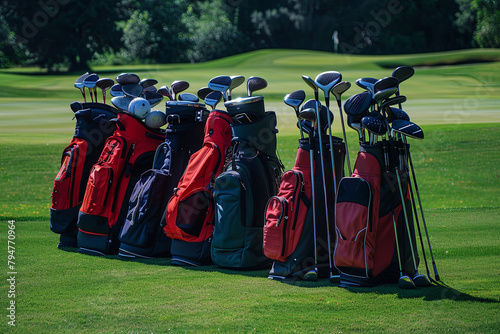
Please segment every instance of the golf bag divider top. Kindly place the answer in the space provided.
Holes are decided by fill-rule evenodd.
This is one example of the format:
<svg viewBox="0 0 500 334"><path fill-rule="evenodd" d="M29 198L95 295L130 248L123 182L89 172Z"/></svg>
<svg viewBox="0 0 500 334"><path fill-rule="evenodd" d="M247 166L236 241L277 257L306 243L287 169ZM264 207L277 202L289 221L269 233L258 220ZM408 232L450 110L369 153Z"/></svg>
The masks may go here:
<svg viewBox="0 0 500 334"><path fill-rule="evenodd" d="M324 134L322 138L326 181L327 199L327 208L325 208L323 184L319 145L319 138L315 136L312 142L314 166L313 170L314 180L316 224L316 237L314 233L313 206L311 176L310 152L311 145L309 137L300 139L296 162L292 170L303 172L304 180L305 195L311 200L311 204L307 207L307 200L303 199L298 205L297 220L295 224L290 221L296 217L288 215L288 222L284 224L284 215L281 223L276 226L277 220L281 212L276 198L271 199L266 212L265 242L264 246L271 256L280 258L274 260L268 277L283 279L288 278L303 279L306 273L313 270L317 272L317 278L329 278L329 265L328 232L330 236L330 253L333 253L333 246L335 242L334 228L335 208L334 201L333 176L330 155L330 148L328 136ZM343 175L345 156L345 145L340 138L332 137L335 168L337 185ZM294 182L289 181L293 174L289 174L290 178L283 177L278 195L283 197L281 201L290 203L293 192L286 189L291 189ZM328 231L326 224L326 215L327 211L330 223ZM302 228L301 234L297 232Z"/></svg>
<svg viewBox="0 0 500 334"><path fill-rule="evenodd" d="M170 256L171 240L165 235L163 222L167 205L192 155L202 147L204 135L204 129L208 111L203 109L185 106L183 110L169 114L170 121L166 129L166 140L158 146L152 168L144 173L136 184L131 195L127 214L119 238L121 242L118 257L123 258L130 258L141 257L146 258ZM192 109L202 117L180 117L188 113Z"/></svg>
<svg viewBox="0 0 500 334"><path fill-rule="evenodd" d="M222 267L242 269L254 269L270 266L270 260L263 254L263 235L265 207L268 199L277 193L279 179L284 167L276 154L276 126L277 122L275 113L271 111L250 122L238 124L234 122L231 126L233 132L232 149L232 157L225 170L216 180L214 190L215 210L215 223L211 249L212 259L215 264Z"/></svg>
<svg viewBox="0 0 500 334"><path fill-rule="evenodd" d="M213 185L216 178L220 173L225 163L226 153L231 144L231 118L225 111L215 110L210 112L206 123L203 147L192 155L182 177L179 182L167 206L165 232L172 240L171 251L172 259L171 263L179 265L202 265L211 263L210 248L214 224L214 212Z"/></svg>
<svg viewBox="0 0 500 334"><path fill-rule="evenodd" d="M336 207L336 228L337 242L334 254L334 262L336 267L340 272L342 286L371 286L379 284L396 282L399 277L399 268L395 242L394 223L396 223L403 267L406 272L413 272L411 255L397 180L394 172L395 164L398 160L395 147L390 143L388 155L389 168L386 172L382 142L374 145L361 145L356 162L352 177L344 178L339 185ZM406 193L405 204L409 211L408 174L401 170L403 192ZM408 216L409 224L413 226L412 217ZM414 237L414 231L410 231Z"/></svg>
<svg viewBox="0 0 500 334"><path fill-rule="evenodd" d="M140 120L128 112L120 112L116 121L117 127L113 135L107 139L98 161L92 168L90 174L83 202L80 210L78 222L78 246L80 252L98 255L115 254L118 250L118 234L126 214L131 193L141 174L149 168L153 161L155 150L165 137L163 130L149 128Z"/></svg>
<svg viewBox="0 0 500 334"><path fill-rule="evenodd" d="M77 227L78 213L83 200L90 170L97 161L104 146L105 141L115 131L115 123L109 120L116 118L118 110L111 106L99 103L82 103L82 109L75 112L76 124L74 137L71 142L63 151L60 168L55 178L52 193L52 205L50 211L50 227L53 232L60 234L60 241L58 247L77 247Z"/></svg>

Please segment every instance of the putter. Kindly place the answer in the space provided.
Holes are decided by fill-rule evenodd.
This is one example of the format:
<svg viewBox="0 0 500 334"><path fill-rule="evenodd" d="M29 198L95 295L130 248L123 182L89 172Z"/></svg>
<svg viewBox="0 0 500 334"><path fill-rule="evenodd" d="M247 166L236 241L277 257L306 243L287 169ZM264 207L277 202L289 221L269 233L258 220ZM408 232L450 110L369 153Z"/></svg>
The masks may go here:
<svg viewBox="0 0 500 334"><path fill-rule="evenodd" d="M306 95L304 91L303 90L299 90L288 94L284 97L284 103L289 106L293 108L296 114L298 120L298 124L300 132L301 138L303 138L303 131L299 116L299 109L300 105L304 102Z"/></svg>
<svg viewBox="0 0 500 334"><path fill-rule="evenodd" d="M207 87L202 87L204 88L199 89L197 93L197 96L200 98L198 99L204 100L207 95L213 91L213 90Z"/></svg>
<svg viewBox="0 0 500 334"><path fill-rule="evenodd" d="M204 100L205 104L210 106L212 109L214 111L218 103L222 100L223 96L222 92L218 91L213 91L206 96Z"/></svg>
<svg viewBox="0 0 500 334"><path fill-rule="evenodd" d="M101 78L96 82L96 86L102 90L103 98L103 102L105 105L106 101L106 90L110 89L114 84L114 82L112 79L106 78Z"/></svg>
<svg viewBox="0 0 500 334"><path fill-rule="evenodd" d="M90 75L88 72L86 72L78 78L77 78L75 82L74 87L79 89L80 90L86 104L87 100L86 102L85 86L83 84L84 79Z"/></svg>
<svg viewBox="0 0 500 334"><path fill-rule="evenodd" d="M348 166L349 175L353 174L352 173L349 154L344 123L341 102L341 95L345 92L351 87L351 83L347 81L341 81L334 86L331 91L332 93L335 97L336 98L340 116L342 128L345 145L346 155Z"/></svg>
<svg viewBox="0 0 500 334"><path fill-rule="evenodd" d="M223 76L218 76L211 79L208 83L208 88L212 89L214 91L218 91L222 93L225 102L226 100L227 102L227 92L232 82L230 77L229 76L221 75Z"/></svg>
<svg viewBox="0 0 500 334"><path fill-rule="evenodd" d="M258 90L260 90L266 88L268 84L266 80L260 77L251 76L247 81L247 93L249 97L252 96L252 93Z"/></svg>
<svg viewBox="0 0 500 334"><path fill-rule="evenodd" d="M177 100L177 96L180 92L184 91L189 88L189 83L185 81L179 80L177 80L172 83L170 87L170 91L172 95L172 100Z"/></svg>
<svg viewBox="0 0 500 334"><path fill-rule="evenodd" d="M96 82L99 80L99 76L96 74L95 73L88 75L83 81L83 86L88 88L88 89L90 93L92 102L94 102L94 94L95 96L95 102L97 102L96 86Z"/></svg>
<svg viewBox="0 0 500 334"><path fill-rule="evenodd" d="M232 100L232 90L239 86L245 81L245 77L241 75L236 75L238 76L232 76L230 77L231 81L231 83L228 89L227 94L227 98L228 100Z"/></svg>
<svg viewBox="0 0 500 334"><path fill-rule="evenodd" d="M316 198L315 193L314 170L314 128L316 128L316 118L317 116L315 108L307 108L299 112L299 117L304 120L311 122L312 126L311 133L309 136L309 147L310 159L312 195L313 217L313 237L314 259L314 270L309 272L304 275L304 278L308 280L316 280L318 273L317 246L316 223L317 225L316 214Z"/></svg>

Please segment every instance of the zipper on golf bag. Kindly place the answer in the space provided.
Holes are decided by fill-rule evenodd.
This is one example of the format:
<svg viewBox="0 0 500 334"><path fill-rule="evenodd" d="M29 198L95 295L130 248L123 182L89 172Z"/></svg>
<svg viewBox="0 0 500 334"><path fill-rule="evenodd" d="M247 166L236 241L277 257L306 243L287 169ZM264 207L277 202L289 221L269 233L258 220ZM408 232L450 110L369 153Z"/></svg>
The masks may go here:
<svg viewBox="0 0 500 334"><path fill-rule="evenodd" d="M335 228L337 241L334 252L334 261L335 265L340 272L347 275L365 278L371 277L371 271L373 267L373 254L375 249L375 245L371 243L372 238L367 236L373 231L371 214L372 208L372 190L369 182L361 177L346 177L340 181L338 189L336 207L336 223Z"/></svg>
<svg viewBox="0 0 500 334"><path fill-rule="evenodd" d="M271 259L281 261L285 261L296 248L301 235L306 215L311 203L309 197L306 193L306 180L302 171L290 170L283 174L279 191L277 195L270 198L266 207L264 234L264 254Z"/></svg>

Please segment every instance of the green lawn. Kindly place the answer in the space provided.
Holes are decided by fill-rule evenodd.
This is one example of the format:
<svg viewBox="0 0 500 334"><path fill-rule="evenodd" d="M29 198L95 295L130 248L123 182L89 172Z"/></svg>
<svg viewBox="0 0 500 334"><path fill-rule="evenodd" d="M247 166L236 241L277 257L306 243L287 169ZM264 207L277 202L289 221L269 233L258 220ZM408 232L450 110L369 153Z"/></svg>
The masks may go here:
<svg viewBox="0 0 500 334"><path fill-rule="evenodd" d="M266 106L278 113L278 147L281 158L288 169L293 165L299 136L292 110L280 101L291 90L304 89L312 99L311 93L299 77L304 73L312 77L325 70L339 70L353 85L345 97L362 91L353 82L363 76L381 77L390 75L394 66L407 63L416 67L416 75L402 85L402 93L409 97L405 110L425 131L425 141L411 141L411 150L434 254L443 285L410 291L390 285L364 289L341 289L326 281L283 283L266 279L268 271L233 271L210 266L198 268L170 267L168 259L125 262L111 256L99 258L57 249L58 236L49 230L50 195L53 179L59 167L61 150L70 142L74 125L68 103L81 99L80 92L71 86L78 74L51 76L41 74L35 69L12 69L0 71L0 241L4 254L2 280L0 287L0 332L67 333L103 333L294 332L302 333L317 332L450 332L496 333L500 331L500 236L498 232L500 187L499 173L500 157L500 50L477 50L449 53L377 57L345 56L310 51L264 50L203 64L156 65L104 68L94 69L102 76L116 77L119 72L133 71L144 77L158 78L163 85L178 79L190 80L193 93L213 76L223 74L260 75L269 80L269 87L261 92L268 102ZM7 240L8 220L15 220L16 328L8 326ZM348 141L353 163L357 152L356 133L348 128ZM331 108L335 115L334 132L341 137L338 109ZM238 88L234 93L243 95L244 89ZM419 271L426 273L423 262Z"/></svg>

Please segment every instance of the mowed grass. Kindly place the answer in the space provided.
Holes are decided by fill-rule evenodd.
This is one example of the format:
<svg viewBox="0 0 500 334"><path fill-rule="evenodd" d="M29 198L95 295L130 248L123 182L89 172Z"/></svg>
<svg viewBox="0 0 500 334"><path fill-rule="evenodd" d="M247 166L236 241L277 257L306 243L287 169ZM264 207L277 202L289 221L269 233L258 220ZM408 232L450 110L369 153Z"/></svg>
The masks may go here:
<svg viewBox="0 0 500 334"><path fill-rule="evenodd" d="M138 72L141 77L159 78L169 83L177 78L191 81L194 92L213 76L223 74L261 75L269 80L269 87L261 92L268 102L266 106L278 113L278 147L281 158L288 169L294 165L298 135L292 110L280 101L291 90L302 89L312 96L299 77L303 74L313 76L325 70L339 70L353 85L347 96L362 91L353 84L356 78L364 76L380 77L390 75L393 66L405 64L418 65L416 75L402 86L402 92L410 98L405 109L426 133L423 141L410 140L412 156L437 267L445 285L409 291L389 285L366 289L341 289L324 280L313 283L301 282L282 283L266 279L268 271L233 271L210 266L198 268L170 267L168 259L130 262L117 260L114 256L99 258L56 249L58 236L49 230L50 195L53 179L59 167L62 150L70 141L75 124L67 104L74 100L81 100L80 92L71 86L77 74L57 76L33 75L34 69L16 69L0 71L0 244L7 245L7 220L16 220L16 328L7 325L8 287L6 279L2 279L0 332L72 333L81 332L127 333L270 332L443 332L496 332L500 331L499 238L498 228L499 216L499 106L498 50L381 57L349 57L306 51L265 50L203 64L95 68L101 76L115 77L120 72ZM348 141L353 164L357 153L356 133L348 128ZM334 133L341 137L338 110L331 108L335 115ZM3 246L5 263L7 259L7 246ZM419 268L422 273L426 272L423 261ZM243 96L243 88L234 91Z"/></svg>

